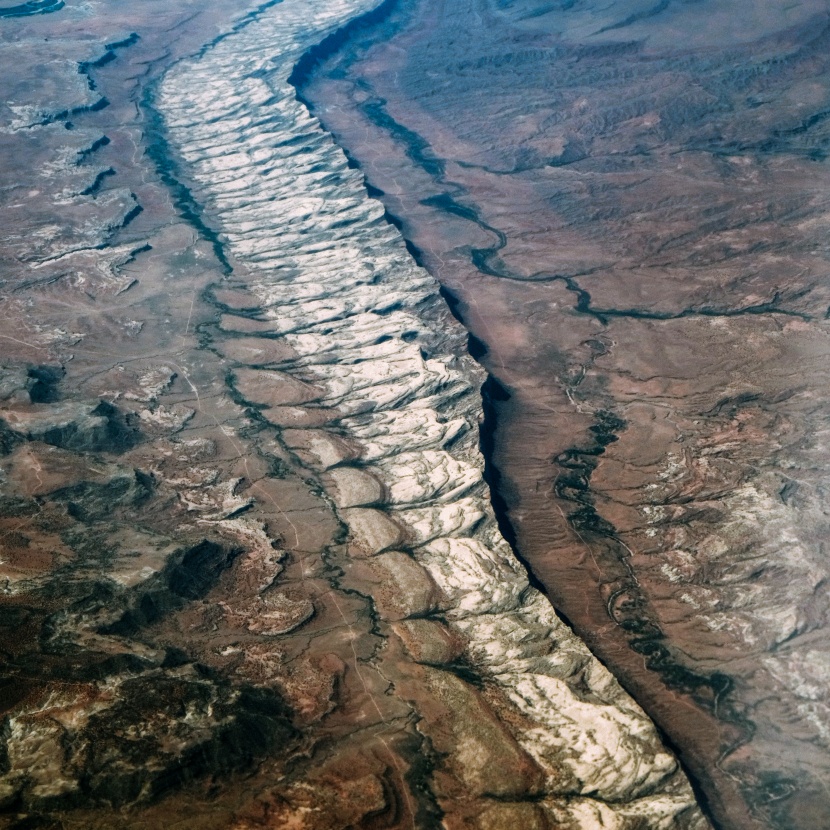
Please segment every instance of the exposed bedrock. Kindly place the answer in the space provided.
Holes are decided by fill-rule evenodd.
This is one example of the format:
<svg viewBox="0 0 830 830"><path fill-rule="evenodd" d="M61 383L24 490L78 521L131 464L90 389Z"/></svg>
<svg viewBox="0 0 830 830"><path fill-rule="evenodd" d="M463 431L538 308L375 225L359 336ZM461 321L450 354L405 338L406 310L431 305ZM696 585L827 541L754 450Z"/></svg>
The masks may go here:
<svg viewBox="0 0 830 830"><path fill-rule="evenodd" d="M685 775L647 717L531 585L494 520L479 451L482 371L467 354L467 336L339 148L299 101L287 80L309 48L380 20L369 0L266 3L243 16L231 1L107 5L91 1L3 25L0 58L10 70L9 125L0 140L31 166L3 169L1 210L10 231L0 264L4 286L0 401L0 826L219 830L377 828L617 828L706 828Z"/></svg>
<svg viewBox="0 0 830 830"><path fill-rule="evenodd" d="M828 301L827 201L830 94L827 9L823 3L663 3L565 3L403 0L385 23L351 39L308 83L301 93L360 170L472 333L471 350L495 379L487 384L489 472L505 527L550 598L669 736L706 796L711 813L722 828L811 828L827 820L830 761L828 695L826 518Z"/></svg>
<svg viewBox="0 0 830 830"><path fill-rule="evenodd" d="M366 644L352 627L356 662L346 661L364 685L364 704L379 729L358 739L367 752L390 753L395 770L414 770L430 756L429 800L415 792L407 775L390 778L401 808L395 826L428 826L429 809L440 810L446 827L501 827L528 819L532 826L705 827L685 777L644 714L534 590L495 524L478 447L481 372L466 352L466 332L451 318L428 274L414 264L400 236L339 149L297 98L287 79L304 50L373 8L371 3L302 3L289 0L259 13L255 22L170 70L154 97L189 191L217 232L232 273L212 294L225 313L214 342L234 367L228 378L240 404L300 459L344 529L342 544L330 548L323 563L338 591L365 606L373 625ZM304 817L305 827L332 827L329 815ZM406 739L413 725L424 743L418 748ZM319 571L312 558L301 561L302 570Z"/></svg>

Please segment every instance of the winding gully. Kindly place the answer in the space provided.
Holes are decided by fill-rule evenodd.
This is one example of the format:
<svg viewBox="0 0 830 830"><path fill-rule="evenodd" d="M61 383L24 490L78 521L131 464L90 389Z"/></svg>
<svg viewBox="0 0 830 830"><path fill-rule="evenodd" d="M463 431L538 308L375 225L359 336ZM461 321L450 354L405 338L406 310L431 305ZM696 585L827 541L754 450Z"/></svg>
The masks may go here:
<svg viewBox="0 0 830 830"><path fill-rule="evenodd" d="M0 390L0 828L344 830L354 828L701 830L708 826L682 769L644 713L537 592L497 527L479 449L484 373L466 350L477 350L344 154L303 105L290 81L349 28L388 4L295 0L265 4L210 41L237 13L232 2L201 4L197 13L149 0L140 17L108 19L105 6L69 6L6 33L2 58L20 69L4 145L31 164L0 169L8 236L0 263L6 289ZM60 42L62 60L50 59L60 31L83 33ZM90 18L107 24L90 43Z"/></svg>
<svg viewBox="0 0 830 830"><path fill-rule="evenodd" d="M213 291L215 304L224 312L225 352L271 355L266 361L239 358L228 379L236 397L303 462L308 482L333 509L343 526L341 553L301 560L300 586L328 579L335 606L339 595L355 599L372 624L368 635L343 612L338 637L351 643L350 667L363 693L351 731L389 766L397 807L394 826L503 827L706 828L685 776L648 719L535 590L497 528L483 476L478 440L483 372L466 352L466 334L448 312L431 277L415 264L380 203L368 197L362 177L300 101L288 79L307 50L374 8L373 0L342 2L288 0L261 8L244 26L169 70L156 91L154 103L190 193L216 234L230 273ZM330 817L286 804L275 822L293 816L299 828L329 827ZM310 614L296 614L285 630L302 628ZM413 774L427 755L432 758L426 775Z"/></svg>

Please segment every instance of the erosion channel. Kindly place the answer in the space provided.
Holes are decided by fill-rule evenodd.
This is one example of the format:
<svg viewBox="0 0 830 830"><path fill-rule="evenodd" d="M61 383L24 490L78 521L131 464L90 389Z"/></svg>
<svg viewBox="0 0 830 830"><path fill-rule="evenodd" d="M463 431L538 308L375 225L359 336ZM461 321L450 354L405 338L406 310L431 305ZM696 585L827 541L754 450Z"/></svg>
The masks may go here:
<svg viewBox="0 0 830 830"><path fill-rule="evenodd" d="M130 3L49 4L52 13L3 18L1 53L9 85L1 139L9 157L29 161L3 166L2 333L0 638L1 657L0 826L11 828L192 828L336 830L350 828L592 828L708 828L683 769L646 714L555 612L506 543L493 511L481 453L482 386L502 394L468 352L468 336L364 179L296 93L321 54L391 17L372 0L282 0L240 13L233 2ZM600 442L620 428L610 419Z"/></svg>
<svg viewBox="0 0 830 830"><path fill-rule="evenodd" d="M827 5L819 2L539 2L535 0L399 0L377 21L318 55L323 63L303 78L302 96L347 152L472 334L473 351L491 377L484 388L493 431L488 452L503 527L546 594L667 735L696 782L717 827L795 830L824 825L830 812L830 736L827 559L828 218L830 78Z"/></svg>

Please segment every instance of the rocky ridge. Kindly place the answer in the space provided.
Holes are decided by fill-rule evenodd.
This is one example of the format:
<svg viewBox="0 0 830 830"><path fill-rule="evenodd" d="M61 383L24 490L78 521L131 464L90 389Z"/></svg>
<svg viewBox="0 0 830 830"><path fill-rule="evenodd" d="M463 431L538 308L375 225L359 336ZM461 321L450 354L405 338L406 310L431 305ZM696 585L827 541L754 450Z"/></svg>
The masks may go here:
<svg viewBox="0 0 830 830"><path fill-rule="evenodd" d="M493 490L521 554L553 603L665 731L705 795L714 822L722 828L813 828L828 815L827 673L826 510L827 267L828 25L826 6L814 2L754 4L686 3L460 0L451 4L401 0L386 19L342 45L311 77L302 95L353 159L474 335L475 351L490 374L488 458L499 475Z"/></svg>
<svg viewBox="0 0 830 830"><path fill-rule="evenodd" d="M640 711L562 623L528 580L497 528L482 479L477 429L481 372L462 351L463 333L437 301L434 281L412 262L397 231L385 221L381 204L367 198L361 176L297 99L286 78L304 50L359 14L371 10L371 4L320 4L312 9L286 1L196 59L182 62L164 80L157 102L196 197L216 225L233 269L233 305L270 338L245 338L246 347L264 351L278 343L283 353L253 369L236 370L233 386L315 471L350 535L341 585L370 597L383 637L398 636L423 673L431 703L416 703L426 735L433 735L428 711L439 699L453 722L444 768L468 794L500 797L499 824L511 814L510 800L536 793L538 820L621 827L644 820L651 826L703 826L682 776ZM489 707L450 668L461 661L483 680ZM439 805L452 812L447 796L462 797L454 787L438 794ZM524 773L506 776L503 761L510 756ZM480 722L474 725L465 709L472 705ZM372 662L377 669L389 661L383 655Z"/></svg>
<svg viewBox="0 0 830 830"><path fill-rule="evenodd" d="M0 261L5 288L0 425L0 649L0 827L86 828L423 827L704 827L688 783L647 718L531 586L494 522L478 449L481 371L466 354L465 335L345 158L284 80L309 47L368 11L371 4L267 4L235 21L233 4L94 4L8 22L0 55L12 78L3 143L30 164L4 168L2 209L11 234Z"/></svg>

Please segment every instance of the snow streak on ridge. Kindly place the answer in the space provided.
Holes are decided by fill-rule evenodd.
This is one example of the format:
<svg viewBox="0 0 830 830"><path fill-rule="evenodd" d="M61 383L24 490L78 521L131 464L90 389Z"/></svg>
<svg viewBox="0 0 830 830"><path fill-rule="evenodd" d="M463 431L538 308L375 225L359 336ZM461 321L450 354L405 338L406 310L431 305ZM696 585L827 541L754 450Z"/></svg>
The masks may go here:
<svg viewBox="0 0 830 830"><path fill-rule="evenodd" d="M468 355L460 353L465 334L442 307L434 280L412 261L397 230L385 221L383 207L367 196L360 173L348 167L345 155L299 101L287 79L306 50L376 4L376 0L287 0L261 10L249 23L171 70L159 88L157 102L171 140L194 182L193 193L218 229L234 277L258 298L260 314L290 349L292 357L267 370L248 370L241 382L281 389L282 399L262 414L279 428L301 428L327 494L350 531L351 550L388 576L391 590L413 583L433 586L434 598L422 608L405 596L398 597L398 626L434 612L466 643L466 659L508 702L512 713L500 721L542 772L541 798L552 817L582 826L624 827L642 818L653 828L703 827L687 782L644 714L532 587L497 527L488 498L477 440L482 372ZM487 763L487 747L465 747L468 785L474 790L482 781L476 766ZM527 794L503 793L508 800Z"/></svg>

